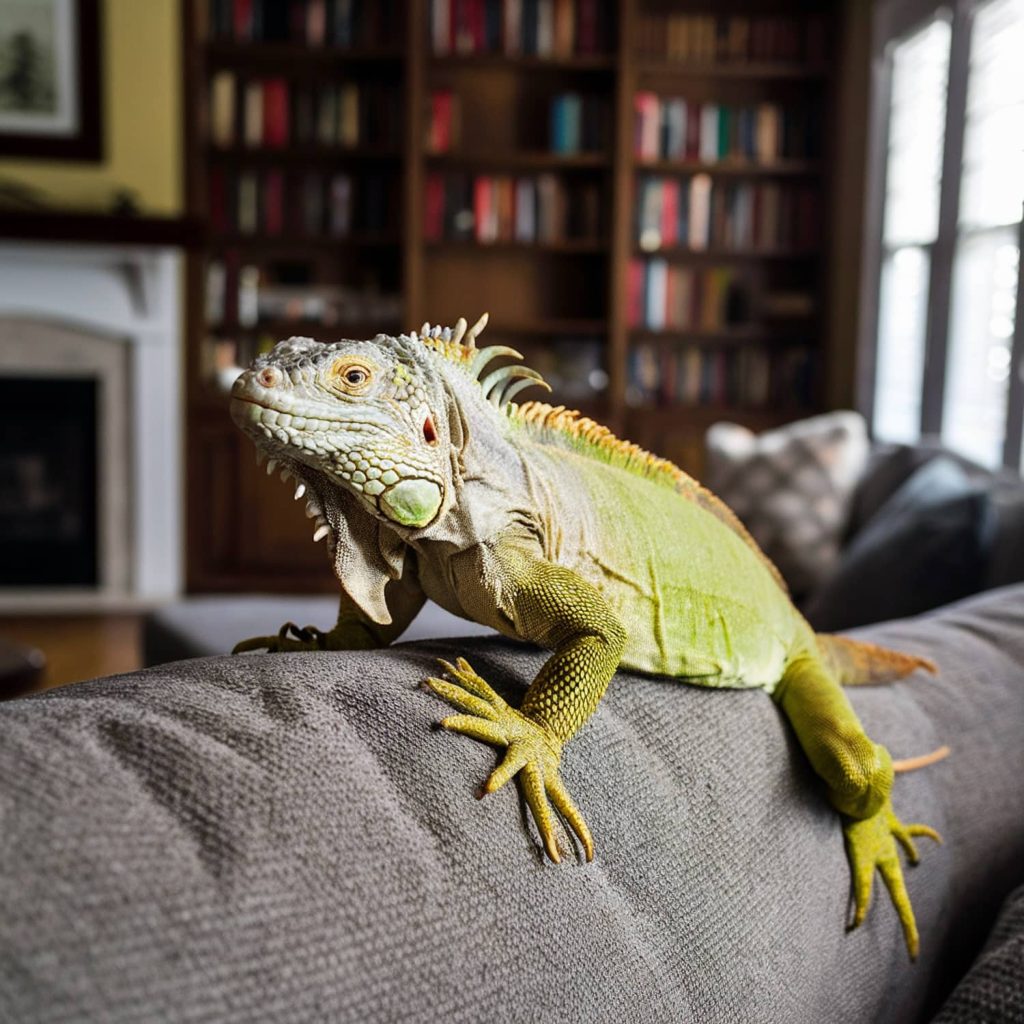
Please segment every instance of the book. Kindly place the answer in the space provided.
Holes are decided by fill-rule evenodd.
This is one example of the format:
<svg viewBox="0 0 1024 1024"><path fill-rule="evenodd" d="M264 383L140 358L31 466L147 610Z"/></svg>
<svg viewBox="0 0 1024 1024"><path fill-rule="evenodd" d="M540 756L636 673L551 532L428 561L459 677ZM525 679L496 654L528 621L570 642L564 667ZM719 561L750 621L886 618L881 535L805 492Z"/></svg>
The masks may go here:
<svg viewBox="0 0 1024 1024"><path fill-rule="evenodd" d="M701 106L698 143L698 156L701 161L711 163L718 159L719 112L717 104L706 103Z"/></svg>
<svg viewBox="0 0 1024 1024"><path fill-rule="evenodd" d="M283 78L264 79L262 102L263 123L262 128L262 144L267 147L282 148L289 144L289 89L287 80Z"/></svg>
<svg viewBox="0 0 1024 1024"><path fill-rule="evenodd" d="M334 237L342 238L347 236L351 233L352 225L352 199L353 187L352 178L346 174L336 174L331 178L330 187L329 218L329 233Z"/></svg>
<svg viewBox="0 0 1024 1024"><path fill-rule="evenodd" d="M246 83L244 107L243 136L246 145L252 147L260 147L263 142L264 117L263 112L263 83L258 80Z"/></svg>
<svg viewBox="0 0 1024 1024"><path fill-rule="evenodd" d="M263 185L263 230L269 236L278 236L283 232L285 217L285 176L281 170L275 169L266 173Z"/></svg>
<svg viewBox="0 0 1024 1024"><path fill-rule="evenodd" d="M530 243L537 237L537 208L536 187L534 179L527 177L521 177L516 180L515 191L515 221L514 238L517 242Z"/></svg>
<svg viewBox="0 0 1024 1024"><path fill-rule="evenodd" d="M236 77L232 71L219 71L212 76L210 82L210 131L212 144L221 147L228 147L233 145L235 141Z"/></svg>
<svg viewBox="0 0 1024 1024"><path fill-rule="evenodd" d="M254 235L259 229L259 183L257 174L252 171L244 171L238 175L236 199L236 216L235 227L240 234L247 235Z"/></svg>
<svg viewBox="0 0 1024 1024"><path fill-rule="evenodd" d="M339 89L337 103L337 112L338 122L336 136L338 143L344 148L353 148L359 145L360 139L360 123L359 112L360 96L359 87L354 83L349 82L342 85Z"/></svg>
<svg viewBox="0 0 1024 1024"><path fill-rule="evenodd" d="M689 200L688 237L690 248L698 251L708 248L710 231L710 203L712 188L711 178L706 174L698 174L691 179Z"/></svg>

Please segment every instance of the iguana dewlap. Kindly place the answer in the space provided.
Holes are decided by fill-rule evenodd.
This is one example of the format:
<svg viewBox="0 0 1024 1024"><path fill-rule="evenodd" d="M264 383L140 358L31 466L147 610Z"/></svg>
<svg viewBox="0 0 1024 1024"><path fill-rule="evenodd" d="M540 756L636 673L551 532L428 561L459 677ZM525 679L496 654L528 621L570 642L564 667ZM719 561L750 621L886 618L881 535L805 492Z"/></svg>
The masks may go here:
<svg viewBox="0 0 1024 1024"><path fill-rule="evenodd" d="M518 709L511 707L461 659L444 665L449 678L427 682L459 712L442 720L445 727L507 750L483 788L490 793L517 775L549 857L560 861L553 813L562 814L591 860L594 847L587 825L559 777L562 746L590 719L618 666L671 676L702 686L762 688L784 712L842 819L853 876L856 927L866 914L876 867L891 892L912 957L919 941L897 854L898 843L916 863L915 835L939 836L924 825L903 825L892 811L893 764L887 750L869 740L839 684L886 681L932 665L925 660L842 638L816 635L793 605L777 572L729 510L678 468L612 436L605 428L561 407L511 401L525 387L545 383L519 362L493 369L496 357L520 358L504 346L475 347L486 318L469 331L462 319L455 328L323 345L301 337L282 342L239 378L232 393L232 416L274 468L297 481L296 498L306 497L316 540L325 539L343 592L338 622L328 633L285 625L277 636L245 640L235 650L353 649L385 645L400 635L429 597L450 611L552 651Z"/></svg>

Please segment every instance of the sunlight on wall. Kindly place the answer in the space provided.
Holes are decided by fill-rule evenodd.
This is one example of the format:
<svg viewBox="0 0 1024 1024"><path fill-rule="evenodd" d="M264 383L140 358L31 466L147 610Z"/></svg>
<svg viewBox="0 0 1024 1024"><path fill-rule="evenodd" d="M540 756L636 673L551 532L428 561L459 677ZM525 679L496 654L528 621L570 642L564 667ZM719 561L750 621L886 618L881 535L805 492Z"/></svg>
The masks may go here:
<svg viewBox="0 0 1024 1024"><path fill-rule="evenodd" d="M105 0L103 6L104 118L104 158L98 163L18 159L0 159L0 179L12 179L44 191L49 202L81 208L102 209L108 206L115 190L124 187L134 191L143 213L170 215L181 213L184 203L181 117L180 0Z"/></svg>

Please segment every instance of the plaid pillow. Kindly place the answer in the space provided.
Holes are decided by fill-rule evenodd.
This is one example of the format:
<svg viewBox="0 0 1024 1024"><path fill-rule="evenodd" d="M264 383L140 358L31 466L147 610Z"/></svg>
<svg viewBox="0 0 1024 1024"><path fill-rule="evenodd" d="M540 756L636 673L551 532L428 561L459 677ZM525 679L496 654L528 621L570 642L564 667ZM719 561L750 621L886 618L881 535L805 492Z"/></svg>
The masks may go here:
<svg viewBox="0 0 1024 1024"><path fill-rule="evenodd" d="M837 564L854 488L868 462L869 446L865 421L857 412L841 411L818 416L757 435L734 423L715 423L706 435L707 483L737 514L786 579L795 597L808 593L827 576Z"/></svg>

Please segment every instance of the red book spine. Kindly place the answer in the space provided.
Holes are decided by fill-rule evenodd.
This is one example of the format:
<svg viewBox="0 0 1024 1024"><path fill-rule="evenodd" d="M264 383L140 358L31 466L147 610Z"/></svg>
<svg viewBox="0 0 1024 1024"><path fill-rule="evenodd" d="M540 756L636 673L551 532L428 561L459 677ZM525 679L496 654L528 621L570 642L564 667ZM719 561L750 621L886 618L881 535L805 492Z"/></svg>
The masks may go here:
<svg viewBox="0 0 1024 1024"><path fill-rule="evenodd" d="M252 29L253 25L252 14L253 0L234 0L232 25L234 40L239 41L250 41L252 37Z"/></svg>
<svg viewBox="0 0 1024 1024"><path fill-rule="evenodd" d="M662 185L661 232L661 245L665 248L677 245L679 240L678 236L680 191L680 182L675 179L664 179Z"/></svg>
<svg viewBox="0 0 1024 1024"><path fill-rule="evenodd" d="M634 327L641 327L643 322L643 286L644 264L642 260L632 259L629 264L627 288L627 311L629 326Z"/></svg>
<svg viewBox="0 0 1024 1024"><path fill-rule="evenodd" d="M485 0L472 0L472 19L473 53L486 53L486 25Z"/></svg>
<svg viewBox="0 0 1024 1024"><path fill-rule="evenodd" d="M478 242L487 242L492 241L491 223L492 217L491 178L484 176L477 176L474 181L474 219L475 237Z"/></svg>
<svg viewBox="0 0 1024 1024"><path fill-rule="evenodd" d="M428 176L426 185L424 233L428 241L440 241L443 235L444 213L444 181L441 175L437 173L433 173Z"/></svg>
<svg viewBox="0 0 1024 1024"><path fill-rule="evenodd" d="M280 148L287 146L289 139L289 117L288 84L282 77L264 81L263 106L263 142L266 146Z"/></svg>
<svg viewBox="0 0 1024 1024"><path fill-rule="evenodd" d="M264 183L263 198L263 205L264 229L267 234L275 236L282 233L284 225L284 173L278 169L267 172Z"/></svg>

